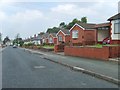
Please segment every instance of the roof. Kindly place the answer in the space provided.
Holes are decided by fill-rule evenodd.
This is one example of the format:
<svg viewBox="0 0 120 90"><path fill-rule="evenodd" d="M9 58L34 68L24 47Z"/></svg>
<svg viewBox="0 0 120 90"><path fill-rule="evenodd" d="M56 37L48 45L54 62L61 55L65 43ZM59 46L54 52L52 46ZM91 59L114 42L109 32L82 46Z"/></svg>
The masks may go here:
<svg viewBox="0 0 120 90"><path fill-rule="evenodd" d="M96 24L88 23L76 23L86 29L94 29Z"/></svg>
<svg viewBox="0 0 120 90"><path fill-rule="evenodd" d="M109 21L113 20L120 19L120 13L117 14L113 16L108 19Z"/></svg>
<svg viewBox="0 0 120 90"><path fill-rule="evenodd" d="M34 38L34 40L38 40L42 39L42 35L38 35L38 36Z"/></svg>
<svg viewBox="0 0 120 90"><path fill-rule="evenodd" d="M56 33L49 33L54 37L56 37Z"/></svg>
<svg viewBox="0 0 120 90"><path fill-rule="evenodd" d="M70 34L69 30L62 28L61 31L60 29L56 35L60 34L58 33L61 32L65 35L70 35Z"/></svg>
<svg viewBox="0 0 120 90"><path fill-rule="evenodd" d="M95 28L102 27L110 26L110 23L99 23L101 24L97 24L96 23Z"/></svg>
<svg viewBox="0 0 120 90"><path fill-rule="evenodd" d="M69 30L65 29L61 29L61 31L65 34L70 34Z"/></svg>
<svg viewBox="0 0 120 90"><path fill-rule="evenodd" d="M49 33L46 33L41 36L47 38L48 38Z"/></svg>

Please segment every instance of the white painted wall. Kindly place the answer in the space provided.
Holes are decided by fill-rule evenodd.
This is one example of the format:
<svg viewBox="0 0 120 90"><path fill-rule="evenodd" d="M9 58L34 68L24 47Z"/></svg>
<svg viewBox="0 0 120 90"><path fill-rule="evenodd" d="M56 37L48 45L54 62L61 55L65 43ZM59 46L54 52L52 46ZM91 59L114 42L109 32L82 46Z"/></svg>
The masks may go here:
<svg viewBox="0 0 120 90"><path fill-rule="evenodd" d="M112 31L111 30L112 33L111 38L112 36L112 40L118 40L119 39L120 41L120 34L115 34L114 31L114 23L120 21L118 20L113 20L112 22L111 20L112 26L111 25Z"/></svg>

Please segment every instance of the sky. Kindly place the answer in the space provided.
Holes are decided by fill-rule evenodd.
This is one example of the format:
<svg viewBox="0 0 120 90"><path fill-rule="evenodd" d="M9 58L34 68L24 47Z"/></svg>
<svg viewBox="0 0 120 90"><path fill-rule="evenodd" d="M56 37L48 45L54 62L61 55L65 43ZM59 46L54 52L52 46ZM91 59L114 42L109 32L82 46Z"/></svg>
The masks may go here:
<svg viewBox="0 0 120 90"><path fill-rule="evenodd" d="M21 38L27 38L34 35L34 34L38 34L40 32L46 32L47 29L56 26L57 28L61 22L65 22L67 24L73 20L74 18L81 19L81 17L82 17L86 16L88 20L88 23L102 23L107 22L107 19L114 15L118 13L118 4L119 0L85 0L83 3L83 0L48 0L25 0L0 0L0 32L2 33L2 37L5 38L7 35L10 39L14 39L17 34L19 33Z"/></svg>

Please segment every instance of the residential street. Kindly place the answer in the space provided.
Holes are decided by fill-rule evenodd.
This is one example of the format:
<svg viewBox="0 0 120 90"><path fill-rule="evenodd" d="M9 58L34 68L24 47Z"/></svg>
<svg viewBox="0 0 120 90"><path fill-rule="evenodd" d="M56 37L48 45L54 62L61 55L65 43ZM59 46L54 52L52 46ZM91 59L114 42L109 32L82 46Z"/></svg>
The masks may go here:
<svg viewBox="0 0 120 90"><path fill-rule="evenodd" d="M65 63L71 66L77 66L81 68L88 69L86 70L94 71L94 72L102 74L108 76L118 79L118 66L119 66L118 62L107 61L95 59L82 58L78 57L66 56L62 53L57 53L57 54L53 52L45 52L38 50L31 50L27 49L29 50L26 49L26 51L30 51L34 53L37 53L41 55L42 54L41 58L42 57L45 57L50 59L54 61L59 61L57 62Z"/></svg>
<svg viewBox="0 0 120 90"><path fill-rule="evenodd" d="M3 52L2 55L2 87L5 88L51 88L49 87L54 88L117 88L117 85L108 82L91 76L78 72L73 71L68 68L52 62L48 61L44 59L40 58L40 55L30 53L18 48L7 47Z"/></svg>

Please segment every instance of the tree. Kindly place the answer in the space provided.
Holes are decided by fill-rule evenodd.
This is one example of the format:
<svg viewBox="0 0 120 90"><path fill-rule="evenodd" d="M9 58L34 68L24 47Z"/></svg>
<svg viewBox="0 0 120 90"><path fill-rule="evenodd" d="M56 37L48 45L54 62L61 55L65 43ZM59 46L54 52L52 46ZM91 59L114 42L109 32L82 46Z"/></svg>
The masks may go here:
<svg viewBox="0 0 120 90"><path fill-rule="evenodd" d="M82 17L81 20L82 23L87 23L87 17Z"/></svg>
<svg viewBox="0 0 120 90"><path fill-rule="evenodd" d="M25 43L24 42L20 36L20 34L18 33L13 41L13 44L16 44L21 46Z"/></svg>
<svg viewBox="0 0 120 90"><path fill-rule="evenodd" d="M67 25L67 29L73 28L71 27L76 23L80 23L81 21L75 18L76 19L71 20L73 21L71 22Z"/></svg>
<svg viewBox="0 0 120 90"><path fill-rule="evenodd" d="M52 27L54 28L48 28L46 32L47 33L56 33L61 29L57 27Z"/></svg>
<svg viewBox="0 0 120 90"><path fill-rule="evenodd" d="M5 44L9 41L10 41L9 37L7 36L6 36L3 41L3 44Z"/></svg>
<svg viewBox="0 0 120 90"><path fill-rule="evenodd" d="M46 32L47 33L48 33L52 32L52 28L48 28Z"/></svg>
<svg viewBox="0 0 120 90"><path fill-rule="evenodd" d="M65 22L61 22L59 25L60 28L65 28L66 26Z"/></svg>
<svg viewBox="0 0 120 90"><path fill-rule="evenodd" d="M20 38L20 34L19 33L16 35L16 39L19 38Z"/></svg>

